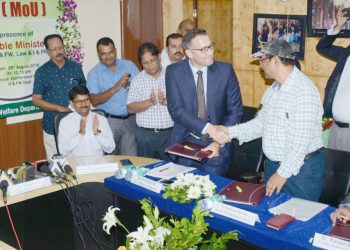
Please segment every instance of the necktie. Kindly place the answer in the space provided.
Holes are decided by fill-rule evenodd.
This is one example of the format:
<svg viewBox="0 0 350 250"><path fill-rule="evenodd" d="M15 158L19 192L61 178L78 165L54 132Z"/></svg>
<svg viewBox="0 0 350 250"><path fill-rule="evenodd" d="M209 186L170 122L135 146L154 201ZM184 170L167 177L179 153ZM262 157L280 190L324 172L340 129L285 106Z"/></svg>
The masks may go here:
<svg viewBox="0 0 350 250"><path fill-rule="evenodd" d="M198 71L197 72L198 76L197 83L197 91L198 109L198 117L203 120L206 121L207 119L207 115L205 103L204 88L204 84L202 74L204 73L200 70Z"/></svg>

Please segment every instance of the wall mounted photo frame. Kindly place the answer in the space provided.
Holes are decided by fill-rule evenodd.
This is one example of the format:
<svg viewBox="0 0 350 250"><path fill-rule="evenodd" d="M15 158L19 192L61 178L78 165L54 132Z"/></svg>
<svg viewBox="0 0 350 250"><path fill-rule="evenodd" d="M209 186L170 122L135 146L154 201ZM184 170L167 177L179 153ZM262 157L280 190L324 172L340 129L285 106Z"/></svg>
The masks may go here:
<svg viewBox="0 0 350 250"><path fill-rule="evenodd" d="M253 39L252 54L260 50L266 42L268 42L274 39L281 38L287 41L292 47L297 59L304 59L305 39L305 23L306 17L301 15L284 15L266 14L262 14L257 13L254 14L253 31Z"/></svg>
<svg viewBox="0 0 350 250"><path fill-rule="evenodd" d="M342 7L349 8L350 6L350 0L308 0L307 21L307 35L315 37L320 36L318 37L322 36L327 33L327 29L331 28L336 22L336 14L339 8L344 8ZM343 30L339 34L340 37L350 37L350 21L348 21Z"/></svg>

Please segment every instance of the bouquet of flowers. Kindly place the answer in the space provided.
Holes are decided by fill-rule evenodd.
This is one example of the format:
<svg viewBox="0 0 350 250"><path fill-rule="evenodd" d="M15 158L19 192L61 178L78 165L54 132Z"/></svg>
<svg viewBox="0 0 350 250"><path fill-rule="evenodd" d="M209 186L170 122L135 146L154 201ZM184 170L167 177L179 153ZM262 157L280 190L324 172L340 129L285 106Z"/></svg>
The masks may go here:
<svg viewBox="0 0 350 250"><path fill-rule="evenodd" d="M176 180L165 188L163 196L165 198L170 198L174 201L182 203L190 203L193 199L197 200L204 197L205 198L210 197L215 194L216 190L216 185L210 180L209 175L204 176L196 175L192 173L186 173L178 176Z"/></svg>
<svg viewBox="0 0 350 250"><path fill-rule="evenodd" d="M157 207L152 208L151 202L144 198L141 202L144 213L143 220L143 226L138 227L136 232L129 232L115 215L115 211L120 209L110 207L102 220L104 221L103 228L110 235L110 227L118 225L125 229L127 233L126 245L118 248L118 250L164 250L171 250L175 249L179 250L198 249L219 249L227 249L226 243L231 240L238 240L237 232L231 231L227 233L223 233L219 238L215 232L208 240L204 238L208 230L208 223L205 222L204 218L212 216L207 212L201 212L200 207L195 207L193 211L191 220L184 218L177 220L171 218L168 223L164 218L159 218L159 211Z"/></svg>

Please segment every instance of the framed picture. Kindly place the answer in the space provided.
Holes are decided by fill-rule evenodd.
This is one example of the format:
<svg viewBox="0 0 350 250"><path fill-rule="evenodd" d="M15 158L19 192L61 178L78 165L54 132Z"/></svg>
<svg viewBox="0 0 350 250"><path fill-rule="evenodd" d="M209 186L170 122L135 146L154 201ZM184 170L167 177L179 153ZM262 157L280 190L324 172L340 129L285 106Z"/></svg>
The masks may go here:
<svg viewBox="0 0 350 250"><path fill-rule="evenodd" d="M336 22L336 14L339 8L350 8L350 0L308 0L308 11L307 20L308 36L322 36L326 33L327 29L331 28ZM345 26L344 29L340 32L339 36L344 37L350 37L350 21L348 21Z"/></svg>
<svg viewBox="0 0 350 250"><path fill-rule="evenodd" d="M253 43L252 54L258 51L262 48L264 44L274 39L281 38L287 41L291 45L293 50L295 54L298 59L304 59L305 37L305 23L306 17L299 15L285 15L263 14L254 14L253 33Z"/></svg>

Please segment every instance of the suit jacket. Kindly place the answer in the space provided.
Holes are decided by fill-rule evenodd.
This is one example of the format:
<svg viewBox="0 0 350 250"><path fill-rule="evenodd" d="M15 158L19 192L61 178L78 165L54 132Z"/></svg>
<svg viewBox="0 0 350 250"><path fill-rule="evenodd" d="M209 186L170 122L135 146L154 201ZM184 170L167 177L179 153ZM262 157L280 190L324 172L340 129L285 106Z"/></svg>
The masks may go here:
<svg viewBox="0 0 350 250"><path fill-rule="evenodd" d="M339 35L325 35L318 43L316 48L318 52L332 59L337 62L337 63L327 83L325 91L324 104L323 102L324 110L324 117L333 117L332 110L333 101L335 96L336 91L347 59L350 54L350 45L346 48L334 45L332 44Z"/></svg>
<svg viewBox="0 0 350 250"><path fill-rule="evenodd" d="M207 76L207 92L206 103L208 116L206 121L202 120L198 118L198 105L196 87L195 81L189 64L189 60L187 59L174 64L169 65L166 70L166 92L169 112L174 122L170 143L176 143L181 141L190 133L200 136L203 129L208 122L215 125L224 125L229 126L234 125L240 122L243 112L240 91L237 78L230 64L216 61L208 67Z"/></svg>

